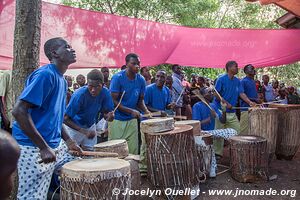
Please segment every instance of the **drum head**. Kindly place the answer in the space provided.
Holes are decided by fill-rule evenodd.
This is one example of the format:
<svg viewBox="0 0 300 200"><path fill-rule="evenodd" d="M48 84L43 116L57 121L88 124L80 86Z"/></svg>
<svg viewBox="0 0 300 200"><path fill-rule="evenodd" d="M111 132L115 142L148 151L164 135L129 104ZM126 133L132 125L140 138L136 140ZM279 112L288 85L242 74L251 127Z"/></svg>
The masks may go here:
<svg viewBox="0 0 300 200"><path fill-rule="evenodd" d="M118 139L114 140L110 140L105 142L99 143L93 146L96 147L105 147L112 146L120 144L127 143L125 139Z"/></svg>
<svg viewBox="0 0 300 200"><path fill-rule="evenodd" d="M94 178L103 175L108 174L121 173L125 171L130 171L130 163L127 161L121 159L113 158L101 158L97 159L83 159L72 161L63 165L62 170L62 174L63 174L69 178L77 178L79 179L84 177L87 178Z"/></svg>
<svg viewBox="0 0 300 200"><path fill-rule="evenodd" d="M152 118L154 119L150 119L144 120L140 123L143 124L154 124L158 122L165 121L171 121L169 120L174 121L174 119L172 118Z"/></svg>
<svg viewBox="0 0 300 200"><path fill-rule="evenodd" d="M188 131L190 131L194 128L190 125L177 125L179 126L175 126L173 130L160 133L149 133L147 134L154 135L166 135L175 134L182 133Z"/></svg>
<svg viewBox="0 0 300 200"><path fill-rule="evenodd" d="M230 140L244 142L248 143L257 142L261 142L266 141L266 139L260 136L246 135L239 135L241 136L237 135L239 136L234 136L230 137Z"/></svg>
<svg viewBox="0 0 300 200"><path fill-rule="evenodd" d="M183 125L198 124L200 124L200 121L198 120L184 120L180 121L176 121L175 124L176 125L180 124Z"/></svg>

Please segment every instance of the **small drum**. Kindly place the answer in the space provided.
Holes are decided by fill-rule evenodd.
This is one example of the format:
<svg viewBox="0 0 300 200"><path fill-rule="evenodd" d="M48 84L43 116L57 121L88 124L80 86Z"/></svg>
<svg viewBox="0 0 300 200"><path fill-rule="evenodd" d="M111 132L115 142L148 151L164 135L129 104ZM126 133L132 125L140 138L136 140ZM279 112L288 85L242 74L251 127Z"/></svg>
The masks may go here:
<svg viewBox="0 0 300 200"><path fill-rule="evenodd" d="M94 151L107 152L118 153L119 157L119 158L123 158L127 157L129 153L127 141L123 139L120 139L116 140L112 140L105 142L94 145Z"/></svg>
<svg viewBox="0 0 300 200"><path fill-rule="evenodd" d="M193 128L193 134L195 135L199 135L201 131L201 124L199 120L184 120L182 121L177 121L175 122L175 126L178 125L191 125Z"/></svg>
<svg viewBox="0 0 300 200"><path fill-rule="evenodd" d="M212 158L213 150L213 136L210 134L203 134L205 135L198 136L194 136L196 146L197 156L200 166L200 171L206 174L207 175L209 174L211 167Z"/></svg>
<svg viewBox="0 0 300 200"><path fill-rule="evenodd" d="M236 180L243 183L250 183L258 181L266 181L268 178L268 162L267 141L265 138L258 136L242 135L244 136L234 136L229 139L230 143L230 158L231 176Z"/></svg>
<svg viewBox="0 0 300 200"><path fill-rule="evenodd" d="M95 199L99 200L114 199L127 199L130 197L122 194L126 189L131 187L130 184L131 175L130 174L130 165L128 161L123 160L115 158L103 158L99 159L85 159L72 161L66 164L62 167L61 178L61 185L60 200L82 200ZM113 195L113 189L117 187L120 191L120 195Z"/></svg>
<svg viewBox="0 0 300 200"><path fill-rule="evenodd" d="M142 121L140 126L143 133L147 132L156 133L162 132L169 131L174 129L174 119L172 118L153 118L155 119L150 119Z"/></svg>
<svg viewBox="0 0 300 200"><path fill-rule="evenodd" d="M198 162L196 162L196 158L195 143L193 134L192 130L192 126L186 125L181 125L179 126L175 126L174 130L161 133L157 133L145 132L145 136L147 145L147 173L148 177L155 188L162 189L170 188L179 189L190 188L198 184L197 176L196 175L199 170Z"/></svg>
<svg viewBox="0 0 300 200"><path fill-rule="evenodd" d="M254 135L263 137L267 139L269 157L269 161L271 161L275 154L276 144L278 125L278 110L275 108L250 108L249 111L249 130L248 134L250 135Z"/></svg>
<svg viewBox="0 0 300 200"><path fill-rule="evenodd" d="M296 153L297 153L300 146L300 125L299 121L300 117L300 105L295 105L289 104L291 105L277 104L271 104L270 107L275 107L279 110L278 137L277 135L276 155L279 160L280 159L292 160Z"/></svg>

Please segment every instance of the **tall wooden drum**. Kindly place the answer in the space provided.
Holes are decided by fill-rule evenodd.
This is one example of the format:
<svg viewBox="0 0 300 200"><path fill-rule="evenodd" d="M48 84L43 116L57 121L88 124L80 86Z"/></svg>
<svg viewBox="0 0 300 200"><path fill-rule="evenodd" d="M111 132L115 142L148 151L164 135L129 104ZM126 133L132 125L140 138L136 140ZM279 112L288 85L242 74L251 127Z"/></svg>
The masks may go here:
<svg viewBox="0 0 300 200"><path fill-rule="evenodd" d="M278 125L278 110L275 108L250 108L249 111L249 135L254 135L263 137L268 140L267 141L267 145L269 156L269 161L273 158L275 154Z"/></svg>
<svg viewBox="0 0 300 200"><path fill-rule="evenodd" d="M268 178L268 162L267 141L264 137L248 135L242 136L234 136L229 139L230 143L230 158L231 176L237 181L245 183L249 183L259 181L266 181Z"/></svg>
<svg viewBox="0 0 300 200"><path fill-rule="evenodd" d="M128 161L123 160L115 158L103 158L99 159L89 159L77 160L67 163L62 167L61 178L61 187L60 200L86 200L95 199L99 200L114 199L128 199L129 197L121 194L126 190L126 188L131 188L130 183L131 176L130 175L130 165ZM120 191L120 195L114 195L114 188L118 188Z"/></svg>
<svg viewBox="0 0 300 200"><path fill-rule="evenodd" d="M99 143L95 145L94 146L94 151L107 152L118 153L119 157L119 158L123 158L127 157L129 153L127 141L123 139L119 139L115 140L110 140L106 142Z"/></svg>
<svg viewBox="0 0 300 200"><path fill-rule="evenodd" d="M292 160L295 155L299 149L300 143L300 121L299 123L300 115L300 105L293 105L275 104L271 104L270 107L275 107L279 110L279 114L278 133L276 149L276 155L278 159L281 159Z"/></svg>
<svg viewBox="0 0 300 200"><path fill-rule="evenodd" d="M196 135L200 135L201 129L201 124L199 120L184 120L182 121L177 121L175 122L175 126L178 125L189 125L193 126L193 134Z"/></svg>
<svg viewBox="0 0 300 200"><path fill-rule="evenodd" d="M174 130L161 133L157 133L145 132L145 136L147 145L147 171L148 177L155 188L163 190L167 188L179 189L190 188L198 184L197 175L197 171L199 170L199 166L197 166L196 158L195 143L193 134L192 130L192 126L186 125L181 125L179 126L175 126Z"/></svg>

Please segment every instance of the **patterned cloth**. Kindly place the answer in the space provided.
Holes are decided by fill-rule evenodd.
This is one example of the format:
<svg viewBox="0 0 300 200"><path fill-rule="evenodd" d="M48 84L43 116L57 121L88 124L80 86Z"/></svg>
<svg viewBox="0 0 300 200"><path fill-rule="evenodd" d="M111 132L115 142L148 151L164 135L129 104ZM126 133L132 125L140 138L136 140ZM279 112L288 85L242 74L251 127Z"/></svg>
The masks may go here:
<svg viewBox="0 0 300 200"><path fill-rule="evenodd" d="M31 146L26 146L20 145L21 153L20 158L18 164L18 171L19 183L17 199L20 200L34 199L35 200L45 200L47 197L48 190L50 183L52 175L54 172L58 174L61 167L67 162L71 161L76 158L68 153L68 149L65 143L61 141L58 147L54 149L56 156L56 162L46 164L37 162L41 160L39 151L39 148Z"/></svg>

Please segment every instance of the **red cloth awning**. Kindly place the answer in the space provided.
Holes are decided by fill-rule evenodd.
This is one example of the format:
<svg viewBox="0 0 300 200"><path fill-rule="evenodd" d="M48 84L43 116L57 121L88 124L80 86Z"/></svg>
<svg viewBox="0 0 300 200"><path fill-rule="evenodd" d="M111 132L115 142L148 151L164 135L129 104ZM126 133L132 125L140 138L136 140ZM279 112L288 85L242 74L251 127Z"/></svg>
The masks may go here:
<svg viewBox="0 0 300 200"><path fill-rule="evenodd" d="M70 68L96 68L100 66L115 67L120 67L125 63L124 58L129 52L134 52L140 55L143 66L152 66L164 63L178 64L186 66L217 68L223 68L225 64L228 60L235 60L239 63L240 67L250 63L257 67L274 66L285 64L293 63L300 60L300 30L266 30L216 29L191 28L153 22L144 20L118 16L43 2L42 13L42 18L41 45L49 38L61 36L68 40L77 53L77 62L70 66ZM15 4L13 0L4 0L0 6L0 69L11 69L13 56L13 48L15 13ZM48 63L41 47L40 60L41 64Z"/></svg>

